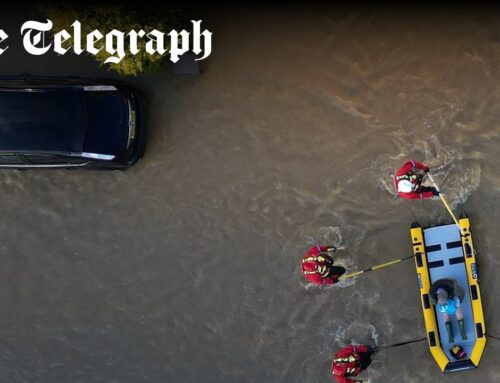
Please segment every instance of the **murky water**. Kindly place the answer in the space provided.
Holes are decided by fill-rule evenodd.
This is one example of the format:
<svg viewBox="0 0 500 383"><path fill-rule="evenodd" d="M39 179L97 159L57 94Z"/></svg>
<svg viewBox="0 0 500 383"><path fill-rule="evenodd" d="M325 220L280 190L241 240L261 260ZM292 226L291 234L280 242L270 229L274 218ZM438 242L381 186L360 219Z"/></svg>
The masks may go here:
<svg viewBox="0 0 500 383"><path fill-rule="evenodd" d="M157 75L131 81L147 94L151 118L150 142L145 160L128 172L38 171L0 173L1 249L0 382L329 382L331 353L352 341L380 345L421 338L425 334L413 263L406 262L333 287L319 288L306 284L298 269L301 255L312 243L331 243L345 246L337 261L351 271L410 254L409 226L414 220L426 225L451 222L440 201L402 201L393 196L391 175L406 159L415 158L428 164L456 212L469 212L478 249L486 323L490 333L499 336L497 298L500 244L496 243L500 188L500 15L495 9L453 11L376 8L340 9L306 5L287 8L206 9L197 13L214 33L214 53L202 66L203 74L195 77L171 77L169 68ZM479 370L442 376L424 342L378 353L364 377L373 382L498 381L500 372L496 358L500 343L490 339ZM0 73L64 74L111 77L88 57L31 57L24 53L19 41L12 37L12 46L0 59ZM2 25L14 37L31 12L15 10L1 14Z"/></svg>

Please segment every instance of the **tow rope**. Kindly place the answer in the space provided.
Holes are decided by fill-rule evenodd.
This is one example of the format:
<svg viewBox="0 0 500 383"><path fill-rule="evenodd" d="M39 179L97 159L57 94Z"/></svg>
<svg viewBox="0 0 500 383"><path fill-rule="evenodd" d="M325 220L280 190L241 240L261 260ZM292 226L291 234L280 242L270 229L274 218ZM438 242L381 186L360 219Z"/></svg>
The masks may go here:
<svg viewBox="0 0 500 383"><path fill-rule="evenodd" d="M400 262L411 259L415 257L415 255L411 255L409 256L397 259L378 265L359 271L350 274L346 274L341 276L337 279L342 280L343 280L356 277L362 274L366 273L370 271L376 270L393 265Z"/></svg>

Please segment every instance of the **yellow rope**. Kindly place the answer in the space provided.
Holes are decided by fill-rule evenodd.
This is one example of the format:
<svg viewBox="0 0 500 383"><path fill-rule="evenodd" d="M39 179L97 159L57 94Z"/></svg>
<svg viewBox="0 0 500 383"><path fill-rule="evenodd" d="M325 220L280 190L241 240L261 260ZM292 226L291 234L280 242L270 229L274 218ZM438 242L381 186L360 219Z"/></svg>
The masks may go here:
<svg viewBox="0 0 500 383"><path fill-rule="evenodd" d="M436 189L439 193L440 198L448 212L451 216L459 229L462 235L465 236L465 234L457 219L449 206L437 185L433 179L430 173L426 173Z"/></svg>
<svg viewBox="0 0 500 383"><path fill-rule="evenodd" d="M394 260L378 265L371 267L367 269L355 272L350 274L346 274L339 277L339 281L355 277L364 273L374 270L380 269L400 262L414 257L414 255Z"/></svg>

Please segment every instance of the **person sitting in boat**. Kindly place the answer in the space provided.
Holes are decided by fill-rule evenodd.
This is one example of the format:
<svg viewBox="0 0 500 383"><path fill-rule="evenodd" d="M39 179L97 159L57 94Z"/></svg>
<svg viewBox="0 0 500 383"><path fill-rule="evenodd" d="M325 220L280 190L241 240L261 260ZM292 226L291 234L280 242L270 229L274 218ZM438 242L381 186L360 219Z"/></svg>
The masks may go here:
<svg viewBox="0 0 500 383"><path fill-rule="evenodd" d="M333 376L337 381L339 383L349 383L360 382L360 380L350 378L355 377L362 371L366 369L371 363L371 355L373 354L373 350L369 347L364 345L350 345L337 352L332 362L331 370Z"/></svg>
<svg viewBox="0 0 500 383"><path fill-rule="evenodd" d="M302 271L305 277L308 281L319 285L336 283L341 275L345 273L345 268L333 265L334 261L331 254L338 249L334 246L327 246L329 245L321 246L315 245L309 249L303 257L302 262Z"/></svg>
<svg viewBox="0 0 500 383"><path fill-rule="evenodd" d="M441 279L434 282L431 287L430 296L437 309L442 315L448 334L448 341L450 344L454 343L454 336L451 322L450 315L456 315L457 320L462 340L467 340L467 335L465 330L464 317L461 305L465 293L463 288L459 284L457 280L449 278L451 279Z"/></svg>
<svg viewBox="0 0 500 383"><path fill-rule="evenodd" d="M429 168L423 164L414 160L412 160L405 163L396 173L394 177L394 184L396 191L400 197L408 199L424 199L439 195L439 192L436 188L428 186L423 186L422 184L425 174L429 172Z"/></svg>

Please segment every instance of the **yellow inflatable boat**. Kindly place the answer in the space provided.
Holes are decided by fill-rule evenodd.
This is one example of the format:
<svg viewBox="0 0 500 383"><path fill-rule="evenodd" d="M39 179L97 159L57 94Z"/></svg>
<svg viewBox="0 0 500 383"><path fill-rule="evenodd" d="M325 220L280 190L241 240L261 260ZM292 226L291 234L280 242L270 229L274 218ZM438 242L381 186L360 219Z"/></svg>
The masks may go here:
<svg viewBox="0 0 500 383"><path fill-rule="evenodd" d="M459 221L464 236L455 224L432 227L424 229L417 223L412 224L411 231L412 248L415 259L417 274L428 344L432 355L443 372L461 371L478 367L481 358L486 344L486 329L482 306L474 247L470 230L469 218L463 215ZM467 339L462 341L456 319L453 314L451 322L455 336L454 342L450 344L446 327L442 316L437 310L431 299L431 287L434 282L443 279L454 279L463 289L465 294L461 303Z"/></svg>

